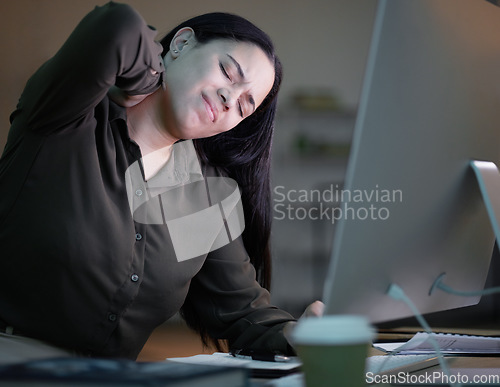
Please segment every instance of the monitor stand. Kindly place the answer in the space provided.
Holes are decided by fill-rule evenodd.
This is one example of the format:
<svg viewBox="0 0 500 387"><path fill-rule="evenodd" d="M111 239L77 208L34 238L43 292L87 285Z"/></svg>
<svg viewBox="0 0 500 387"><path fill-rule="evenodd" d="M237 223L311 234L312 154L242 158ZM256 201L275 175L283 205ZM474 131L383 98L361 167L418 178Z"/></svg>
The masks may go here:
<svg viewBox="0 0 500 387"><path fill-rule="evenodd" d="M497 243L500 245L500 228L499 224L500 216L500 173L495 163L487 161L472 160L470 164L476 176L483 199ZM446 273L442 273L438 277L429 291L429 295L433 293L437 288L450 293L463 296L470 296L491 294L500 292L500 288L495 288L484 290L479 290L476 292L463 292L451 288L443 283Z"/></svg>

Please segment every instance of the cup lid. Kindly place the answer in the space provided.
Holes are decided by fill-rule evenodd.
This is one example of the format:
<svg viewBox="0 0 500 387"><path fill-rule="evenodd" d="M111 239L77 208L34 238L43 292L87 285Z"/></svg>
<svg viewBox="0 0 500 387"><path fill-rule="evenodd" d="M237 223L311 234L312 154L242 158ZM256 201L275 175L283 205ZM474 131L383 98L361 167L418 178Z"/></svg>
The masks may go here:
<svg viewBox="0 0 500 387"><path fill-rule="evenodd" d="M293 331L291 335L294 344L312 344L316 345L345 344L354 344L367 343L373 340L375 336L375 329L372 327L367 318L357 315L328 315L321 317L312 317L300 319Z"/></svg>

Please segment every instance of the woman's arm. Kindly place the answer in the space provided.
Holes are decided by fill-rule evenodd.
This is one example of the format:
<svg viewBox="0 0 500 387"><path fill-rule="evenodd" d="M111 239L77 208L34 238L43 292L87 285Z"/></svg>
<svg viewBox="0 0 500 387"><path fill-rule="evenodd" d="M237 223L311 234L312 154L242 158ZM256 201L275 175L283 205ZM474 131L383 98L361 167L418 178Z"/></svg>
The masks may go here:
<svg viewBox="0 0 500 387"><path fill-rule="evenodd" d="M154 40L157 32L146 25L142 18L130 6L111 2L101 7L97 7L82 19L60 50L33 75L28 82L19 103L18 108L29 119L28 124L33 130L51 131L62 127L66 124L81 119L90 112L104 98L110 87L114 85L128 95L146 95L152 92L159 86L164 68L161 56L162 46Z"/></svg>
<svg viewBox="0 0 500 387"><path fill-rule="evenodd" d="M132 107L138 104L144 100L150 94L132 95L128 94L121 89L114 85L109 89L108 94L109 98L119 105L123 107Z"/></svg>
<svg viewBox="0 0 500 387"><path fill-rule="evenodd" d="M215 251L210 253L202 269L192 281L186 304L196 317L199 321L188 321L189 325L195 326L201 323L212 337L228 340L230 348L239 349L243 348L269 352L290 354L294 352L286 339L283 330L288 322L295 321L294 317L270 304L270 294L255 281L255 271L244 248L242 239L238 238L229 244Z"/></svg>

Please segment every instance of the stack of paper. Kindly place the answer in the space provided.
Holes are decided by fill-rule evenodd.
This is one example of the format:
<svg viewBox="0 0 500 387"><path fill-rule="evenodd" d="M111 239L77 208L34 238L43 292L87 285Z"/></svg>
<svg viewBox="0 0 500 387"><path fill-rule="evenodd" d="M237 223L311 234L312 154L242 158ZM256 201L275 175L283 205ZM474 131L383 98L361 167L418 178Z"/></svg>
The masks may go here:
<svg viewBox="0 0 500 387"><path fill-rule="evenodd" d="M443 354L500 354L500 338L496 337L472 336L455 334L433 333L432 336L436 341L439 348ZM410 354L431 353L435 353L435 348L432 342L431 334L420 332L413 336L410 340L405 343L380 343L374 344L374 347L387 352L394 352L402 354Z"/></svg>

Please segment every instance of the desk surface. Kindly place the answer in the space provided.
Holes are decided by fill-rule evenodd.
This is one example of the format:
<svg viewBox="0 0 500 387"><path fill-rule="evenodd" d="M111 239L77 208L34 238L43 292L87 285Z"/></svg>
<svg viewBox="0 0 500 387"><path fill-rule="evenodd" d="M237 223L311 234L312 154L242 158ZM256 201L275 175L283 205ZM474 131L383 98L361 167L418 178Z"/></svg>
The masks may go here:
<svg viewBox="0 0 500 387"><path fill-rule="evenodd" d="M411 376L407 377L408 381L418 383L409 383L415 386L422 385L449 385L449 383L441 383L448 381L455 383L482 385L476 382L488 384L500 385L500 356L447 356L446 361L450 370L450 375L445 375L440 366L436 366L412 373ZM438 332L496 337L500 337L500 330L490 326L472 328L433 328L433 332ZM378 338L388 341L408 340L417 332L423 330L419 327L401 327L382 332ZM382 355L381 351L372 348L369 355ZM398 385L404 385L401 383L386 384L378 384L377 386ZM401 379L405 379L406 375L403 375Z"/></svg>
<svg viewBox="0 0 500 387"><path fill-rule="evenodd" d="M447 363L450 368L450 375L444 375L438 365L430 368L409 374L401 373L392 376L382 377L372 384L367 384L368 387L408 386L449 386L449 381L454 383L459 382L465 386L474 385L490 385L500 386L500 357L454 357L446 359ZM251 379L251 387L305 387L303 379L300 375L296 374L285 378L271 380L257 379ZM480 383L472 384L479 381Z"/></svg>
<svg viewBox="0 0 500 387"><path fill-rule="evenodd" d="M413 386L431 385L438 386L448 386L449 384L443 382L450 381L454 383L460 382L464 385L495 385L500 386L500 356L454 356L445 358L450 370L450 376L443 373L440 366L435 366L408 374L404 373L400 373L392 377L392 379L387 378L378 380L378 384L370 384L369 386L377 387L410 385ZM471 335L500 336L500 330L492 329L444 329L435 329L436 332L454 333ZM415 332L422 331L422 329L415 328L399 328L391 332L385 332L383 338L389 341L406 340L411 338ZM272 385L270 380L252 380L251 387L269 386L304 387L303 380L297 379L294 380L290 379L285 382L280 384L277 380ZM371 347L368 356L385 355L383 351Z"/></svg>
<svg viewBox="0 0 500 387"><path fill-rule="evenodd" d="M400 379L394 378L395 382L380 384L375 386L397 386L410 384L414 386L425 385L438 385L448 386L452 384L455 385L459 383L464 386L473 385L500 385L500 356L496 357L492 357L476 356L474 357L464 356L458 357L445 357L449 368L449 374L445 374L439 365L432 367L406 375L398 375Z"/></svg>
<svg viewBox="0 0 500 387"><path fill-rule="evenodd" d="M159 330L156 335L150 341L150 345L149 352L145 350L141 360L154 361L159 361L163 360L167 357L184 356L189 356L204 352L198 337L186 328L182 326L172 325L168 325ZM462 376L466 374L470 377L474 375L500 375L500 357L457 357L448 359L449 366L454 370L462 372ZM494 326L484 326L473 328L432 328L437 332L457 333L462 334L494 336L500 336L500 329L494 329ZM401 327L390 330L385 330L380 337L387 341L409 340L416 332L423 330L418 327ZM440 368L436 366L423 371L419 371L414 375L425 375L425 373L439 372ZM252 386L265 386L270 380L252 380ZM372 347L368 356L381 355L385 353ZM182 349L184 350L189 346L191 351L185 352L178 352ZM205 349L206 353L211 353L214 351ZM286 387L294 387L291 383ZM187 344L192 342L192 348ZM384 386L384 384L380 384L376 386Z"/></svg>

